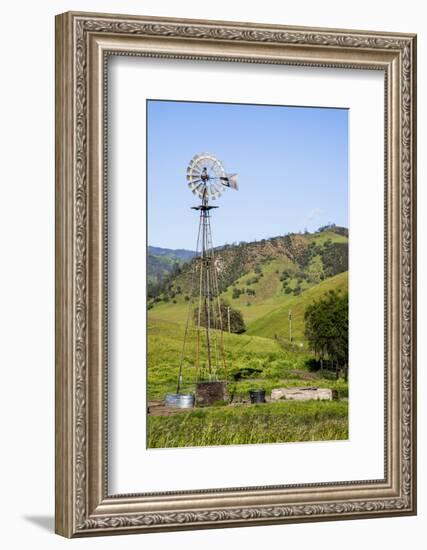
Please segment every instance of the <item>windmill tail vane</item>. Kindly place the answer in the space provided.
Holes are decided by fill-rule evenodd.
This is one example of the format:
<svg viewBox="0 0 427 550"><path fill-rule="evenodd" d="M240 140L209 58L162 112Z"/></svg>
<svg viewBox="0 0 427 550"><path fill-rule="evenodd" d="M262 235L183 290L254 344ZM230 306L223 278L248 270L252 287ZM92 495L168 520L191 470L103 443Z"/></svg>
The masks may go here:
<svg viewBox="0 0 427 550"><path fill-rule="evenodd" d="M223 333L223 308L221 304L218 277L219 264L215 259L215 252L212 239L211 222L211 210L219 207L209 204L210 201L216 201L224 192L228 188L238 191L238 176L234 173L226 173L222 162L211 153L201 153L193 157L188 165L186 177L188 185L193 194L201 200L200 204L191 208L200 212L197 238L196 253L192 268L190 297L177 383L177 394L179 394L183 380L183 368L184 362L188 362L190 354L188 348L191 340L194 347L194 365L196 369L196 381L215 381L227 379L227 373ZM194 338L191 338L191 328L195 330Z"/></svg>
<svg viewBox="0 0 427 550"><path fill-rule="evenodd" d="M221 177L221 183L225 186L233 189L238 190L238 175L236 174L228 174L224 177Z"/></svg>

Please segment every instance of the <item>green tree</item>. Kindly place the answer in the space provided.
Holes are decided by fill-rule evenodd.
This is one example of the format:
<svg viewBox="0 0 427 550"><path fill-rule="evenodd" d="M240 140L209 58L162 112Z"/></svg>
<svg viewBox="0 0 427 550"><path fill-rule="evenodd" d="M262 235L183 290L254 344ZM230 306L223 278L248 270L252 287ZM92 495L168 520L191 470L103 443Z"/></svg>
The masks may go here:
<svg viewBox="0 0 427 550"><path fill-rule="evenodd" d="M324 359L335 362L337 379L342 371L346 380L348 376L348 293L343 293L335 291L329 291L324 297L308 306L305 312L305 336L311 349L319 358L322 367Z"/></svg>
<svg viewBox="0 0 427 550"><path fill-rule="evenodd" d="M242 290L236 287L234 287L232 293L232 299L236 299L239 298L242 293Z"/></svg>
<svg viewBox="0 0 427 550"><path fill-rule="evenodd" d="M348 270L348 242L340 243L333 243L328 240L324 244L321 254L326 277L330 277Z"/></svg>
<svg viewBox="0 0 427 550"><path fill-rule="evenodd" d="M301 287L299 283L296 284L298 285L294 288L293 293L295 296L299 296L301 293Z"/></svg>
<svg viewBox="0 0 427 550"><path fill-rule="evenodd" d="M246 328L242 315L240 311L232 307L226 302L222 300L220 302L220 306L218 309L218 304L216 300L213 300L209 307L202 308L200 312L200 326L206 327L208 315L209 312L210 327L214 329L221 329L228 332L228 316L230 316L230 332L238 334L245 332ZM197 326L199 317L199 312L198 308L195 308L194 313L194 321Z"/></svg>

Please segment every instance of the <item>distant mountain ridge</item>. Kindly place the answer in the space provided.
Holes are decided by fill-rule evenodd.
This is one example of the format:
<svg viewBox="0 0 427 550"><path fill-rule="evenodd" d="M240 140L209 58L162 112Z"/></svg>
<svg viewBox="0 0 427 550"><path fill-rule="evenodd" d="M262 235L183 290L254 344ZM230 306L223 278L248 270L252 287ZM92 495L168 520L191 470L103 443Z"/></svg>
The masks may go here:
<svg viewBox="0 0 427 550"><path fill-rule="evenodd" d="M148 281L152 284L159 284L166 277L175 271L184 263L192 259L195 255L194 251L183 249L172 249L153 246L149 245L147 262L148 268Z"/></svg>
<svg viewBox="0 0 427 550"><path fill-rule="evenodd" d="M173 249L165 248L154 246L148 245L148 254L155 256L165 256L182 261L186 261L190 259L195 256L195 251L184 249Z"/></svg>

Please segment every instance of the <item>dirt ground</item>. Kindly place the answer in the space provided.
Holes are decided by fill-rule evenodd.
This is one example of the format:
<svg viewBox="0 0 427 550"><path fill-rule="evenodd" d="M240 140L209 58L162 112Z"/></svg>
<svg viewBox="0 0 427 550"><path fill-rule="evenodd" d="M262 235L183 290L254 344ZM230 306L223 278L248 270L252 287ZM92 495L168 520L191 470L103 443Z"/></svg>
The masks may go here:
<svg viewBox="0 0 427 550"><path fill-rule="evenodd" d="M193 409L183 409L171 407L166 406L163 401L148 401L147 413L156 416L172 416L178 414L187 412Z"/></svg>
<svg viewBox="0 0 427 550"><path fill-rule="evenodd" d="M165 405L164 401L149 401L148 403L147 414L155 416L171 416L187 412L195 409L183 409L171 407ZM245 401L234 402L229 404L229 406L238 405L251 405L251 402L249 400ZM266 396L266 402L270 402L270 397ZM211 408L209 407L202 407L205 408Z"/></svg>

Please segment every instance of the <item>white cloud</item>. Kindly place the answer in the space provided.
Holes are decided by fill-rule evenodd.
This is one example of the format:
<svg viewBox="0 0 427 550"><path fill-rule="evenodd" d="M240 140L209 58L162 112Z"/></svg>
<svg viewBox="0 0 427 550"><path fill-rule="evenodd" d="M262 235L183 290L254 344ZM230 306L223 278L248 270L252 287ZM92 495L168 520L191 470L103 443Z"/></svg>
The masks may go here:
<svg viewBox="0 0 427 550"><path fill-rule="evenodd" d="M307 223L311 223L317 220L323 212L320 208L313 208L309 213L306 219Z"/></svg>

